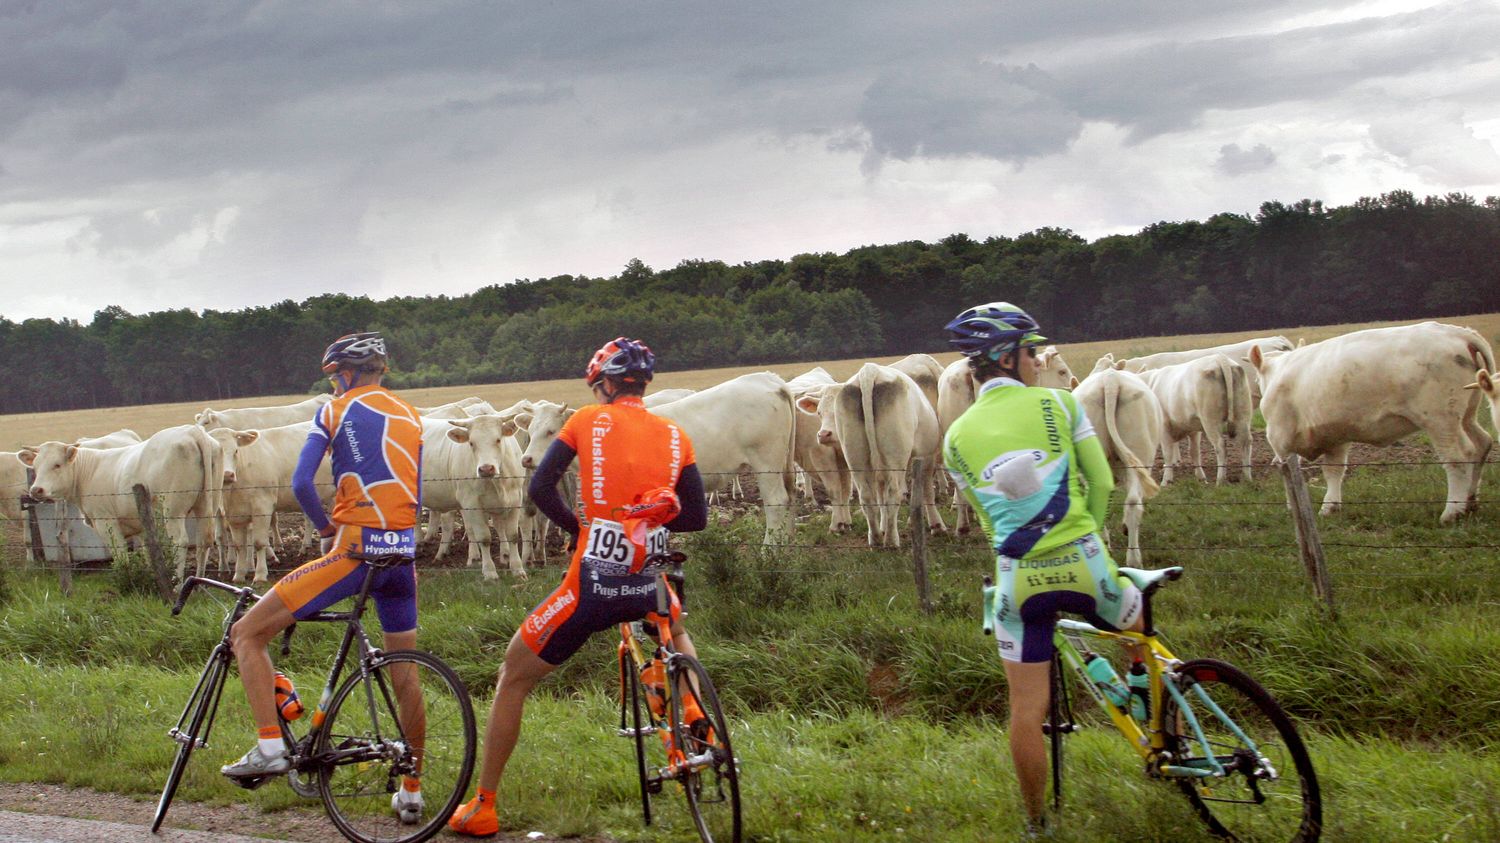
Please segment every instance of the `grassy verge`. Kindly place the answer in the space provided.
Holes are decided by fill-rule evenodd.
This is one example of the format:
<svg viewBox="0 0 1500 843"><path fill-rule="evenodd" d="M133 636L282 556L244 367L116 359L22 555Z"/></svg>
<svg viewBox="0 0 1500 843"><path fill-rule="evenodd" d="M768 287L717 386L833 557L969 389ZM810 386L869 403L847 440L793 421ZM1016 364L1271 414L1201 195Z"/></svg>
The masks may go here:
<svg viewBox="0 0 1500 843"><path fill-rule="evenodd" d="M890 718L865 710L842 717L805 717L787 712L756 713L734 719L735 739L744 758L746 819L753 839L768 841L883 840L993 841L1013 838L1019 813L1000 725L989 719L963 718L942 725L913 715ZM174 746L162 734L191 687L192 676L153 668L49 668L13 662L0 666L0 703L9 714L0 742L0 779L62 783L155 798ZM641 826L630 744L613 736L614 701L600 694L542 695L528 708L526 732L500 796L506 827L558 835L602 833L621 840L691 839L686 809L671 796L658 803L658 825L651 831ZM1474 756L1459 748L1418 750L1386 741L1317 736L1311 741L1324 787L1329 840L1493 840L1500 831L1500 758ZM1100 731L1080 735L1069 744L1070 802L1058 841L1198 839L1196 820L1173 788L1140 777L1133 755L1115 738ZM217 775L217 766L235 758L249 741L248 715L236 694L227 693L221 728L208 748L195 755L181 793L183 798L214 802L250 801L272 811L299 803L289 789L277 785L246 793Z"/></svg>
<svg viewBox="0 0 1500 843"><path fill-rule="evenodd" d="M1308 597L1278 477L1217 488L1179 480L1148 505L1143 538L1148 567L1183 563L1190 574L1161 594L1158 618L1180 656L1211 655L1236 662L1259 678L1308 727L1324 787L1330 840L1500 839L1500 628L1493 623L1500 585L1493 575L1500 525L1493 505L1452 528L1437 526L1438 504L1444 493L1439 467L1356 470L1347 481L1345 512L1321 521L1340 611L1332 620ZM823 515L799 528L797 549L761 552L759 519L746 516L689 539L689 627L722 689L746 765L748 825L764 840L904 839L1007 840L1018 812L1004 744L1004 677L991 640L978 634L978 583L988 557L977 537L933 537L934 614L917 612L907 553L869 551L855 538L829 536ZM217 634L223 607L198 596L180 619L109 575L81 576L66 600L45 575L11 573L0 594L0 777L20 781L58 781L148 796L158 788L172 746L163 738ZM532 709L504 798L509 825L560 834L602 832L621 839L641 839L629 746L612 736L613 643L600 634L550 680ZM483 709L504 644L526 613L557 584L556 570L538 571L526 583L484 583L473 570L423 570L420 581L422 643L459 669ZM1175 840L1197 826L1174 792L1138 777L1129 750L1101 731L1077 740L1076 795L1062 840ZM219 742L192 765L186 797L291 805L291 793L277 786L248 795L220 780L213 769L249 744L249 721L232 686ZM338 631L302 628L291 656L277 659L305 691L318 687ZM685 811L665 809L668 839L686 839Z"/></svg>

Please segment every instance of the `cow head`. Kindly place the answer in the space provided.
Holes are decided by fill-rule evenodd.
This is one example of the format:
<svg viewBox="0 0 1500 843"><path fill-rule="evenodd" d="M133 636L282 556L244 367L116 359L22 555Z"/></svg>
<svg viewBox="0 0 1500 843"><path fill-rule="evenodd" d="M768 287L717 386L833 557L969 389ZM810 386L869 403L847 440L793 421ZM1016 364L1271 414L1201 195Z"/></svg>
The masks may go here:
<svg viewBox="0 0 1500 843"><path fill-rule="evenodd" d="M1492 375L1485 369L1481 368L1476 372L1476 382L1465 387L1465 389L1477 389L1490 401L1492 412L1492 419L1500 420L1500 386Z"/></svg>
<svg viewBox="0 0 1500 843"><path fill-rule="evenodd" d="M67 496L76 485L77 475L76 460L80 450L77 446L56 441L50 441L33 448L25 448L18 452L17 458L35 472L35 478L29 491L31 496L37 500L50 501L60 496Z"/></svg>
<svg viewBox="0 0 1500 843"><path fill-rule="evenodd" d="M1073 373L1062 357L1056 345L1049 345L1039 352L1036 358L1037 368L1037 385L1043 387L1069 389Z"/></svg>
<svg viewBox="0 0 1500 843"><path fill-rule="evenodd" d="M519 475L519 469L517 465L519 448L512 439L517 429L512 421L493 414L484 414L473 418L461 420L447 420L451 427L447 432L448 438L455 442L469 445L474 455L476 475L481 478L492 479Z"/></svg>
<svg viewBox="0 0 1500 843"><path fill-rule="evenodd" d="M1279 350L1264 351L1258 346L1254 346L1245 358L1256 370L1262 384L1266 384L1282 366L1287 358L1295 352L1291 351Z"/></svg>
<svg viewBox="0 0 1500 843"><path fill-rule="evenodd" d="M219 428L208 431L208 435L218 443L222 457L223 469L223 483L227 485L237 483L238 467L238 454L240 449L249 446L258 441L260 434L257 430L239 431L227 428Z"/></svg>
<svg viewBox="0 0 1500 843"><path fill-rule="evenodd" d="M1093 374L1116 367L1123 364L1123 359L1117 363L1112 352L1107 352L1097 360L1091 372Z"/></svg>
<svg viewBox="0 0 1500 843"><path fill-rule="evenodd" d="M219 421L219 412L210 408L206 408L195 415L195 423L208 431L220 426Z"/></svg>
<svg viewBox="0 0 1500 843"><path fill-rule="evenodd" d="M839 393L842 389L843 384L834 384L811 390L796 399L795 403L798 411L819 417L820 425L817 435L818 443L825 446L837 446L837 438L835 430L834 411Z"/></svg>
<svg viewBox="0 0 1500 843"><path fill-rule="evenodd" d="M566 405L547 401L532 402L530 411L516 414L512 417L515 425L528 433L529 441L520 460L524 469L533 469L540 463L546 451L557 437L566 422L576 411Z"/></svg>

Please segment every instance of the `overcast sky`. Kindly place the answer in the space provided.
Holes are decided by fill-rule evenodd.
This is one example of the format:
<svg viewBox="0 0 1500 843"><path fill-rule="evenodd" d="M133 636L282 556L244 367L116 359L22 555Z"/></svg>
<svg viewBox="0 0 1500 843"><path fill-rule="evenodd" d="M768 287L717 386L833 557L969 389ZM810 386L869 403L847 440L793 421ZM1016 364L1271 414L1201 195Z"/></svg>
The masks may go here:
<svg viewBox="0 0 1500 843"><path fill-rule="evenodd" d="M336 291L376 296L466 293L486 284L561 274L614 275L633 256L660 270L686 259L755 260L966 232L977 239L1061 225L1090 238L1310 196L1336 205L1384 192L1500 194L1500 3L1490 0L1443 2L1020 0L806 2L276 2L0 0L0 316L81 318L111 303L136 313L177 307L232 309Z"/></svg>

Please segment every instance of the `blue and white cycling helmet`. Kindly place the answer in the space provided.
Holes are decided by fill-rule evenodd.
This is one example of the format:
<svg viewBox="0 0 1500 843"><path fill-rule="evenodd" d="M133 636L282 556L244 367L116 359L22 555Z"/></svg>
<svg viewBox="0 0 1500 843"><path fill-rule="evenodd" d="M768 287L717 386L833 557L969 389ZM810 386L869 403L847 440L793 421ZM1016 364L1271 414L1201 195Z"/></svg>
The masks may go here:
<svg viewBox="0 0 1500 843"><path fill-rule="evenodd" d="M1022 309L1006 302L993 302L966 309L944 327L951 333L948 344L969 358L982 357L997 361L1001 355L1023 347L1039 345L1047 342L1047 338L1040 335L1038 323Z"/></svg>
<svg viewBox="0 0 1500 843"><path fill-rule="evenodd" d="M342 336L327 347L322 359L322 371L327 374L331 374L343 367L357 367L363 364L378 360L383 363L387 355L385 343L379 332L362 332Z"/></svg>

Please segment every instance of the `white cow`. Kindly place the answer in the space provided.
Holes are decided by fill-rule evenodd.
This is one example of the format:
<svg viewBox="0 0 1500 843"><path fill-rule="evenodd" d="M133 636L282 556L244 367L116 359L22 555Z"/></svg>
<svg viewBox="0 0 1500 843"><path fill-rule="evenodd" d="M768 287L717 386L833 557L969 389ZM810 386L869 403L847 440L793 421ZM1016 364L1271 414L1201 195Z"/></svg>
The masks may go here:
<svg viewBox="0 0 1500 843"><path fill-rule="evenodd" d="M195 415L195 423L207 430L223 427L245 430L279 426L311 420L322 406L333 400L330 394L322 394L297 403L281 406L216 410L208 408Z"/></svg>
<svg viewBox="0 0 1500 843"><path fill-rule="evenodd" d="M1145 501L1160 490L1151 475L1151 460L1162 437L1163 417L1160 405L1151 389L1138 375L1107 366L1098 369L1073 390L1079 405L1094 426L1113 473L1116 485L1124 487L1123 521L1128 543L1126 565L1139 565L1142 560L1140 547L1141 523Z"/></svg>
<svg viewBox="0 0 1500 843"><path fill-rule="evenodd" d="M1471 328L1428 321L1417 325L1361 330L1285 352L1249 352L1264 383L1262 406L1268 442L1279 459L1295 454L1310 460L1322 457L1326 489L1321 514L1328 515L1340 509L1348 449L1353 441L1384 446L1420 429L1426 433L1444 464L1448 492L1440 522L1447 524L1476 507L1483 465L1494 440L1476 421L1481 395L1465 392L1477 369L1494 370L1494 355L1489 343Z"/></svg>
<svg viewBox="0 0 1500 843"><path fill-rule="evenodd" d="M0 452L0 516L17 524L22 537L26 562L36 562L36 550L33 546L31 532L24 517L25 513L21 507L21 498L28 493L29 485L26 478L26 466L19 457L19 452L8 452Z"/></svg>
<svg viewBox="0 0 1500 843"><path fill-rule="evenodd" d="M0 517L18 523L27 562L37 561L31 533L19 500L28 494L30 484L26 478L27 465L19 459L19 452L0 452ZM143 440L133 430L123 429L98 437L81 437L72 443L80 447L99 449L109 449L138 443ZM39 524L39 528L53 531L60 544L68 542L70 538L63 534L68 522L64 521L53 525Z"/></svg>
<svg viewBox="0 0 1500 843"><path fill-rule="evenodd" d="M208 432L219 444L223 457L224 523L235 558L233 578L238 583L252 576L256 583L268 581L268 554L272 545L272 517L277 512L301 513L301 508L292 491L291 482L301 451L314 424L310 421L256 430L216 429ZM334 491L330 462L324 459L313 478L327 508Z"/></svg>
<svg viewBox="0 0 1500 843"><path fill-rule="evenodd" d="M1188 362L1216 354L1224 354L1243 369L1249 381L1252 399L1258 403L1262 394L1260 379L1254 366L1249 364L1248 356L1252 348L1259 348L1263 354L1273 351L1290 351L1295 347L1285 336L1269 336L1206 348L1156 353L1133 358L1123 358L1116 362L1123 363L1125 371L1140 373L1145 371Z"/></svg>
<svg viewBox="0 0 1500 843"><path fill-rule="evenodd" d="M740 471L750 471L758 481L766 527L764 542L768 545L789 540L794 530L795 410L785 381L771 372L747 374L649 410L654 414L675 420L693 444L697 465L707 492L725 488ZM528 428L532 440L522 459L527 468L537 465L573 411L564 405L538 401L533 412L517 416L517 423Z"/></svg>
<svg viewBox="0 0 1500 843"><path fill-rule="evenodd" d="M527 577L521 554L514 545L520 531L522 473L519 464L520 451L513 438L504 436L501 430L504 420L495 414L466 419L423 419L422 504L435 513L458 510L465 529L471 563L478 556L485 579L498 579L490 545L490 516L497 520L502 555L512 574L519 578Z"/></svg>
<svg viewBox="0 0 1500 843"><path fill-rule="evenodd" d="M809 478L814 478L822 485L830 500L830 531L842 534L852 527L852 512L851 508L852 482L848 464L836 443L824 444L818 441L819 417L799 411L796 415L796 439L793 457ZM794 399L835 384L833 377L822 367L815 368L786 382Z"/></svg>
<svg viewBox="0 0 1500 843"><path fill-rule="evenodd" d="M483 399L471 396L457 401L425 408L416 408L419 415L427 418L450 419L461 419L496 412L491 404Z"/></svg>
<svg viewBox="0 0 1500 843"><path fill-rule="evenodd" d="M222 507L222 457L216 442L198 425L185 425L161 430L143 442L103 451L54 441L20 452L21 461L37 472L30 493L39 500L65 499L79 506L90 523L111 546L124 547L124 540L143 531L133 492L134 484L144 484L151 493L167 533L181 551L176 572L180 579L184 574L189 540L188 517L196 517L213 523ZM201 575L209 547L198 540L197 571Z"/></svg>
<svg viewBox="0 0 1500 843"><path fill-rule="evenodd" d="M657 391L644 396L643 403L647 408L651 408L675 401L696 393L697 390L686 388L674 388Z"/></svg>
<svg viewBox="0 0 1500 843"><path fill-rule="evenodd" d="M878 544L899 547L898 509L907 487L907 471L912 458L924 457L928 471L935 471L941 442L936 414L915 382L903 372L868 362L849 380L806 394L797 400L798 410L820 416L819 441L827 445L837 441L849 465L868 527L867 540L872 547ZM924 505L929 523L940 524L932 496L932 487L923 476L912 493L913 505Z"/></svg>
<svg viewBox="0 0 1500 843"><path fill-rule="evenodd" d="M1198 434L1202 434L1213 448L1217 461L1216 482L1223 485L1227 480L1227 456L1224 438L1236 439L1241 443L1242 475L1249 479L1251 454L1250 422L1252 411L1249 386L1241 368L1223 354L1215 354L1186 362L1140 372L1140 376L1154 392L1161 406L1164 422L1161 446L1164 463L1162 484L1171 482L1180 459L1180 440L1189 439L1191 460L1199 480L1206 480Z"/></svg>
<svg viewBox="0 0 1500 843"><path fill-rule="evenodd" d="M974 403L977 387L970 373L968 358L960 357L944 369L938 381L938 398L935 406L939 424L940 441L955 420ZM1041 350L1037 356L1038 374L1038 386L1053 388L1070 389L1075 379L1073 373L1054 344ZM956 511L955 529L961 534L969 533L972 516L966 499L955 491L953 498Z"/></svg>

